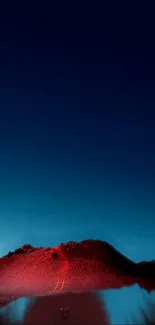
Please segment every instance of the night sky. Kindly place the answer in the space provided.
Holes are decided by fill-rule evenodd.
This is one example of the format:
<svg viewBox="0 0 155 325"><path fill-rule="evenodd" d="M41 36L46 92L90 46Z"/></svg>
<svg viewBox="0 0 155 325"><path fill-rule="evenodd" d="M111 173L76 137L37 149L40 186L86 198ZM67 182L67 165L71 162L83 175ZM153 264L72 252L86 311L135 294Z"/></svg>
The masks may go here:
<svg viewBox="0 0 155 325"><path fill-rule="evenodd" d="M0 256L27 242L37 246L54 246L65 240L81 240L87 238L97 238L108 241L128 257L136 261L155 258L155 185L155 77L154 12L153 8L138 6L130 7L111 4L103 7L84 6L78 7L78 3L67 6L65 1L65 5L37 7L33 5L29 8L15 5L1 8L0 17L0 225ZM104 293L111 319L112 324L124 323L132 318L132 313L138 313L140 306L144 305L145 292L135 286L127 289L111 290ZM22 302L15 303L21 313Z"/></svg>

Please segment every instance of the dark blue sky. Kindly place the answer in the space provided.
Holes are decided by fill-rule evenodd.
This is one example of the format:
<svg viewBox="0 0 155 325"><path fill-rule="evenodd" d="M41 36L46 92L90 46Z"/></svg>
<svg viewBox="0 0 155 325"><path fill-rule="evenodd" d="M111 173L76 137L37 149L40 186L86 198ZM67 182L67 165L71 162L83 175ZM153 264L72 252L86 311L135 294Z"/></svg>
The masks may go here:
<svg viewBox="0 0 155 325"><path fill-rule="evenodd" d="M0 16L0 175L0 209L2 230L1 243L1 254L27 241L35 245L54 245L64 240L78 240L90 237L108 240L128 256L136 260L153 258L155 250L154 232L155 220L154 186L155 182L155 65L154 20L152 8L139 7L129 8L120 6L109 8L88 7L76 8L75 4L69 7L33 7L29 8L19 7L2 8ZM130 313L141 295L141 291L137 287L106 293L113 323L124 321L124 317L130 317ZM124 303L124 314L120 320L120 309Z"/></svg>

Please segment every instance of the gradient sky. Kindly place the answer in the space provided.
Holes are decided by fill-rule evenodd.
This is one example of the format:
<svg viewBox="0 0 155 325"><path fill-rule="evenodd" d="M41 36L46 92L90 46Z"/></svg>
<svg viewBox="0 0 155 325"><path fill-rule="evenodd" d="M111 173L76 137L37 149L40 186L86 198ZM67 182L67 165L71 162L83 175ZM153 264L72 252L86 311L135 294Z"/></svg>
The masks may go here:
<svg viewBox="0 0 155 325"><path fill-rule="evenodd" d="M81 240L85 238L97 238L108 241L130 258L136 261L155 258L155 241L154 237L155 221L155 168L155 58L153 10L146 8L136 8L118 7L111 9L107 7L99 8L74 7L46 8L26 8L22 7L15 8L13 3L13 7L3 8L0 14L0 214L0 256L27 242L37 246L53 246L67 240ZM135 286L127 289L106 291L104 294L113 324L124 324L126 319L131 321L132 313L137 313L144 300L145 292ZM19 313L22 309L22 301L17 302Z"/></svg>

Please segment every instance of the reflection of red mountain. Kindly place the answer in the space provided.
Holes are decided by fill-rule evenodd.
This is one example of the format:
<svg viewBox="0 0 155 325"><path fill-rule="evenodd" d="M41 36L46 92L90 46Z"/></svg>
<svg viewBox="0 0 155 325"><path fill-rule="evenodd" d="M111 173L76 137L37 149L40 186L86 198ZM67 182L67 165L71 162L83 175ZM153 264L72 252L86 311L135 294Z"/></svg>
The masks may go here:
<svg viewBox="0 0 155 325"><path fill-rule="evenodd" d="M76 324L74 325L108 325L108 321L106 313L103 308L103 303L101 303L97 295L92 293L69 293L69 294L50 296L52 297L46 297L38 298L35 303L30 306L25 314L24 321L23 325L36 325L34 324L41 325L43 324L48 325L59 325L63 324L70 325Z"/></svg>

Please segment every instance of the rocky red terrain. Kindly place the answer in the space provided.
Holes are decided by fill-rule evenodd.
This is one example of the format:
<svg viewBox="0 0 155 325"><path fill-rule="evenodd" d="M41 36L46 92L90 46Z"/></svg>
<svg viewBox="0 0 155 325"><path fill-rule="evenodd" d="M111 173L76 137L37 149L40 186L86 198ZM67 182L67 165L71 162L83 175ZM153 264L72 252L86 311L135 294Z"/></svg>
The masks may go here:
<svg viewBox="0 0 155 325"><path fill-rule="evenodd" d="M147 262L135 263L128 259L107 243L97 240L85 240L79 243L73 242L64 243L54 248L35 248L30 245L25 245L1 258L0 259L0 303L2 307L18 297L35 296L46 296L69 292L87 292L93 290L97 290L115 288L119 288L137 283L141 287L148 291L155 290L155 262Z"/></svg>

